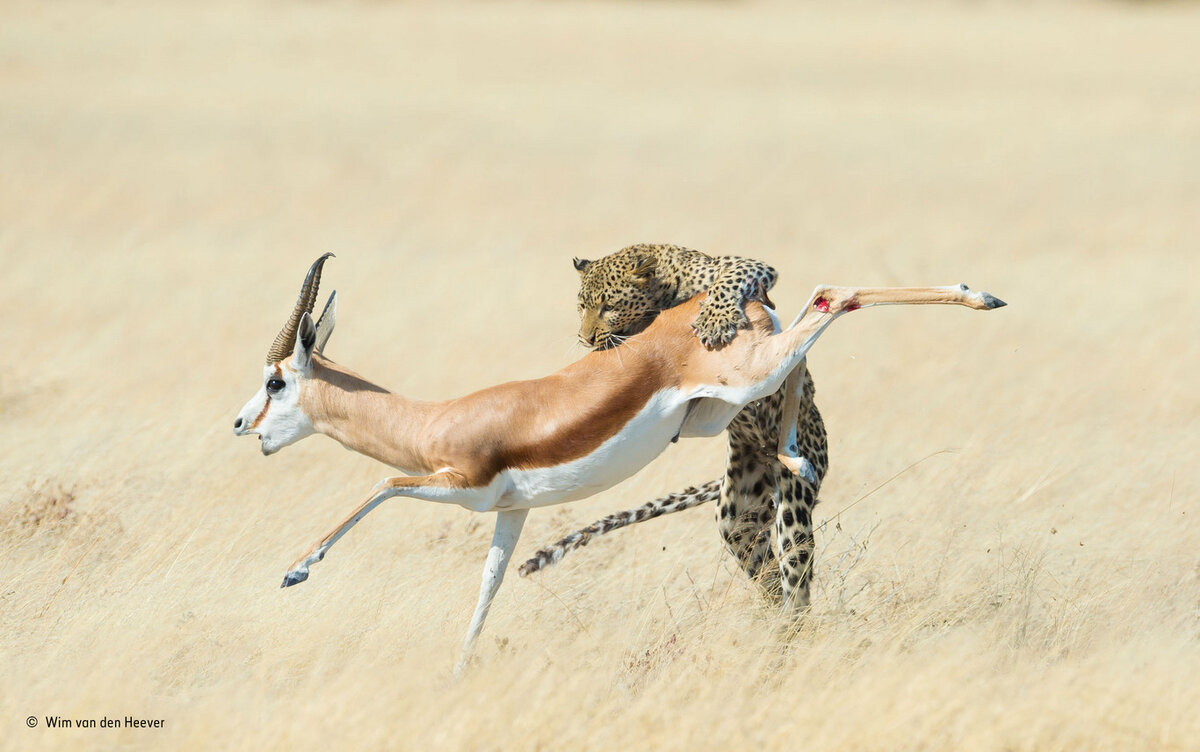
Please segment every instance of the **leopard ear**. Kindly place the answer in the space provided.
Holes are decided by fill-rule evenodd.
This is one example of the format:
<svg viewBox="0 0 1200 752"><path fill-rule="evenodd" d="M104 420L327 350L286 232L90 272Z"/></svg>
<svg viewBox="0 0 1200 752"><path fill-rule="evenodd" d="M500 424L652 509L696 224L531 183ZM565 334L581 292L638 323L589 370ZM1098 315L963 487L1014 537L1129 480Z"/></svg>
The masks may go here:
<svg viewBox="0 0 1200 752"><path fill-rule="evenodd" d="M583 273L593 262L589 260L573 257L573 263L574 267L578 272Z"/></svg>
<svg viewBox="0 0 1200 752"><path fill-rule="evenodd" d="M657 258L654 256L646 256L639 259L630 273L631 276L637 284L646 284L652 279L657 266Z"/></svg>

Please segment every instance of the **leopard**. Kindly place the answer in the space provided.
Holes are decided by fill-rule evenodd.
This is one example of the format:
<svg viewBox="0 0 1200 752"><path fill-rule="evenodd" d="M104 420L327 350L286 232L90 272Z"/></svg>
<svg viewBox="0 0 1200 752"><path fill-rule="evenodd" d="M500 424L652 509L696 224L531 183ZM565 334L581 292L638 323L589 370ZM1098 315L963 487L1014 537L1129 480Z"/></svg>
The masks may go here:
<svg viewBox="0 0 1200 752"><path fill-rule="evenodd" d="M578 311L580 318L579 340L586 347L597 349L612 347L646 328L661 311L690 299L701 292L708 293L692 326L703 346L713 350L731 342L738 330L749 326L744 305L751 300L760 300L775 308L766 293L777 281L777 272L771 267L755 260L733 256L714 257L685 247L662 244L639 244L628 247L595 261L577 258L572 261L581 278L578 296Z"/></svg>
<svg viewBox="0 0 1200 752"><path fill-rule="evenodd" d="M803 469L798 475L778 460L777 448L782 422L782 391L745 406L727 426L728 452L724 476L603 518L541 549L518 569L523 577L559 562L569 552L622 527L716 501L716 522L723 544L745 574L760 586L765 596L798 613L808 608L814 549L812 514L828 464L828 444L825 426L815 400L815 387L805 362L796 428ZM748 324L744 306L753 299L775 308L767 294L779 277L776 270L763 262L739 256L714 256L672 244L635 244L596 260L573 259L580 281L578 297L579 343L590 349L614 348L645 328L660 312L705 293L692 329L706 348L717 349L726 345Z"/></svg>

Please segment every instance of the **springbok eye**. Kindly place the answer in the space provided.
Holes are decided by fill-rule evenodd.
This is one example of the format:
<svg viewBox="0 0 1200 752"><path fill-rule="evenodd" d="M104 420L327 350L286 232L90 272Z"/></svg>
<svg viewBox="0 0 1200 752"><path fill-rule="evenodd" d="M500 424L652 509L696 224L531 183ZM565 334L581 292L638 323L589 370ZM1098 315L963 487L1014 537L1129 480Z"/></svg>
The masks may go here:
<svg viewBox="0 0 1200 752"><path fill-rule="evenodd" d="M267 381L266 386L267 391L272 394L277 393L285 387L285 383L282 379L272 378Z"/></svg>

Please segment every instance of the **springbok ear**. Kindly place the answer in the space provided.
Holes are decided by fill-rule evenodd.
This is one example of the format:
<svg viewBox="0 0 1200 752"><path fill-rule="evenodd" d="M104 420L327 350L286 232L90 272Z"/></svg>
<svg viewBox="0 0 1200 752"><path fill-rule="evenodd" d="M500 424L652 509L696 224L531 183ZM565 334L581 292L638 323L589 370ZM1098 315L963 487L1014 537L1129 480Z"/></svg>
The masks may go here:
<svg viewBox="0 0 1200 752"><path fill-rule="evenodd" d="M306 312L301 316L293 357L293 368L299 371L308 371L312 365L312 356L315 349L317 336L316 327L310 314Z"/></svg>
<svg viewBox="0 0 1200 752"><path fill-rule="evenodd" d="M331 294L316 324L316 352L323 355L325 347L331 335L336 324L337 302L337 293L335 289Z"/></svg>
<svg viewBox="0 0 1200 752"><path fill-rule="evenodd" d="M572 259L574 267L581 274L594 262L576 257Z"/></svg>
<svg viewBox="0 0 1200 752"><path fill-rule="evenodd" d="M649 282L653 276L657 265L657 258L653 256L647 256L639 259L637 263L630 273L636 284L643 285Z"/></svg>

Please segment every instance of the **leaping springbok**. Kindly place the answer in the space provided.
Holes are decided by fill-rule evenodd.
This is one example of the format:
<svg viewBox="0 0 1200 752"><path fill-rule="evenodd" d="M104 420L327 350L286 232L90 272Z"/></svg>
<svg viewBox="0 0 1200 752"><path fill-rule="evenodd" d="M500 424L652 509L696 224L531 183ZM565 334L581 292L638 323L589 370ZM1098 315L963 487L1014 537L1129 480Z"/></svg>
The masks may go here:
<svg viewBox="0 0 1200 752"><path fill-rule="evenodd" d="M746 307L751 326L721 350L705 350L692 332L700 297L662 313L648 328L618 348L593 352L549 377L494 386L460 398L439 402L417 401L393 394L321 355L336 323L336 292L332 293L318 322L311 319L326 253L308 271L292 314L268 351L261 388L241 410L233 425L235 435L259 434L262 454L269 455L313 433L324 433L347 447L417 477L384 478L350 515L317 541L286 573L282 588L307 580L310 567L371 510L394 495L457 505L476 512L497 512L495 530L483 570L480 594L464 643L461 667L471 653L515 547L529 509L583 499L618 484L648 464L676 438L718 435L744 406L786 386L794 396L801 379L789 378L827 325L846 312L880 304L955 304L977 309L993 309L1005 304L987 293L970 291L965 285L921 288L818 287L796 322L782 332L773 311L754 301ZM805 461L795 453L795 425L782 427L778 450L782 461L799 472Z"/></svg>

